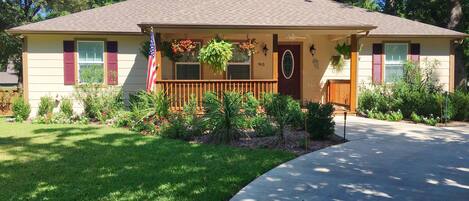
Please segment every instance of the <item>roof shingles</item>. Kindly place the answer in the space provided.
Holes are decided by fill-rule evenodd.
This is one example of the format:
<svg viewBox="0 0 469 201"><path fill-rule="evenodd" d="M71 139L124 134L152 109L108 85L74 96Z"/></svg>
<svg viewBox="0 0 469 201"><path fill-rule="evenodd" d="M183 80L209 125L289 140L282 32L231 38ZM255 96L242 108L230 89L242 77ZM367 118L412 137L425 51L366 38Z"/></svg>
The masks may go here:
<svg viewBox="0 0 469 201"><path fill-rule="evenodd" d="M110 5L44 21L18 27L8 30L13 33L44 32L96 32L119 33L140 33L142 29L137 25L143 23L178 25L215 25L243 26L302 27L350 27L377 28L371 31L370 35L422 35L465 36L465 34L442 28L376 12L372 12L327 0L202 0L128 0L123 2Z"/></svg>

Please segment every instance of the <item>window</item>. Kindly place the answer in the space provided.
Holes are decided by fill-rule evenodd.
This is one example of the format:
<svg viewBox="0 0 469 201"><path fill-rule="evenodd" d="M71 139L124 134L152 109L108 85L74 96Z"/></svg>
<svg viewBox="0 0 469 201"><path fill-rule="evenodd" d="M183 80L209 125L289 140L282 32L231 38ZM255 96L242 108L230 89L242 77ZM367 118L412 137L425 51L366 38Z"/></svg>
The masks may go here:
<svg viewBox="0 0 469 201"><path fill-rule="evenodd" d="M175 63L175 76L177 80L199 80L200 78L200 70L201 66L199 61L197 57L199 53L199 51L201 47L201 42L195 42L196 44L196 48L194 51L180 54Z"/></svg>
<svg viewBox="0 0 469 201"><path fill-rule="evenodd" d="M103 83L104 79L104 41L77 41L78 57L78 73L79 83Z"/></svg>
<svg viewBox="0 0 469 201"><path fill-rule="evenodd" d="M238 45L240 43L233 43L233 57L228 64L227 71L227 79L239 80L240 79L250 79L251 75L251 56L246 52L241 50Z"/></svg>
<svg viewBox="0 0 469 201"><path fill-rule="evenodd" d="M200 78L200 63L193 63L177 62L176 65L176 79L181 80L199 80Z"/></svg>
<svg viewBox="0 0 469 201"><path fill-rule="evenodd" d="M404 69L404 64L405 64L407 60L408 50L408 44L406 43L388 43L386 44L385 45L385 53L384 74L385 82L388 83L396 81L402 78Z"/></svg>
<svg viewBox="0 0 469 201"><path fill-rule="evenodd" d="M285 78L285 79L289 79L292 77L294 70L294 60L293 53L290 51L292 50L286 50L283 55L282 57L282 61L281 65L282 73Z"/></svg>

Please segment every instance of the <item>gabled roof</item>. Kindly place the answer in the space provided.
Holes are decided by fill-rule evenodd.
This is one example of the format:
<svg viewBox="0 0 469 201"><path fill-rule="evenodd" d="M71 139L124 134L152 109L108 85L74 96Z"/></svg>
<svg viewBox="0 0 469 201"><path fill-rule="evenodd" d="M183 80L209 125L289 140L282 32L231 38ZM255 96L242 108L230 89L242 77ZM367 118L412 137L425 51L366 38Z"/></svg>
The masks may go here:
<svg viewBox="0 0 469 201"><path fill-rule="evenodd" d="M465 34L442 28L376 12L372 12L327 0L128 0L123 2L31 24L10 29L9 32L16 33L53 32L62 33L92 33L141 34L141 28L137 25L148 24L162 26L183 27L254 28L291 29L326 29L371 30L370 35L397 35L464 37Z"/></svg>

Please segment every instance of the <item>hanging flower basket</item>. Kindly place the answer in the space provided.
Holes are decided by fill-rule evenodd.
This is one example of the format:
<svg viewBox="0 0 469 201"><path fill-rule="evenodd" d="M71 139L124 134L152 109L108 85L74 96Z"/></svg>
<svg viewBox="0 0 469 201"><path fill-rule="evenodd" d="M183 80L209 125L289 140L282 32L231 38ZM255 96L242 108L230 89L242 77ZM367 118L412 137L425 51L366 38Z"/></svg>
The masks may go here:
<svg viewBox="0 0 469 201"><path fill-rule="evenodd" d="M239 48L243 51L244 51L250 56L257 53L256 47L257 43L256 39L247 39L246 41L242 42L239 44Z"/></svg>
<svg viewBox="0 0 469 201"><path fill-rule="evenodd" d="M183 40L173 40L171 44L171 48L174 54L180 54L184 53L193 52L197 46L195 42L189 39L185 39Z"/></svg>

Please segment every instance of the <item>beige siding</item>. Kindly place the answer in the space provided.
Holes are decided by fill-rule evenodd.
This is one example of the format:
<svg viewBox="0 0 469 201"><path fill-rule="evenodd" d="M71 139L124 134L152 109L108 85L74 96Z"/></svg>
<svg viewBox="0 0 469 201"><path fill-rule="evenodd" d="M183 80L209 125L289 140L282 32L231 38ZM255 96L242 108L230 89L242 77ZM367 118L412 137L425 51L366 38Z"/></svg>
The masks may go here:
<svg viewBox="0 0 469 201"><path fill-rule="evenodd" d="M139 52L141 42L147 39L143 36L106 36L72 35L28 35L28 63L29 73L28 77L29 83L29 98L32 108L32 115L36 114L37 109L40 97L47 95L60 99L62 97L72 97L73 93L73 86L68 86L64 85L63 54L63 41L67 40L84 39L88 38L97 39L102 39L110 41L118 41L118 81L126 93L132 92L145 88L146 60ZM74 107L76 111L80 111L81 107L75 102Z"/></svg>
<svg viewBox="0 0 469 201"><path fill-rule="evenodd" d="M372 44L375 43L396 42L419 43L421 47L420 61L420 65L425 68L425 61L433 61L435 60L439 62L439 66L435 69L435 73L436 77L443 86L443 90L448 90L449 84L449 63L450 43L450 39L444 38L400 38L396 39L388 38L365 38L360 40L361 45L359 66L358 77L359 85L368 85L371 83L372 69Z"/></svg>
<svg viewBox="0 0 469 201"><path fill-rule="evenodd" d="M64 86L63 81L63 41L87 38L98 38L111 41L118 41L118 71L119 83L123 88L126 94L140 90L145 88L146 70L147 60L140 53L141 43L149 38L145 36L100 36L78 35L27 35L29 51L28 60L29 76L29 100L35 115L40 97L46 95L54 97L71 96L73 92L73 86ZM350 70L348 65L340 72L335 71L330 64L330 57L336 54L334 47L346 40L332 41L329 35L300 32L295 35L298 37L291 37L291 33L279 33L279 43L296 43L302 46L301 58L302 100L324 102L326 98L326 82L330 79L349 79ZM360 43L360 51L358 73L358 85L371 83L371 49L373 43L380 43L384 41L405 41L421 44L421 61L437 59L441 64L436 71L440 81L447 90L449 79L449 39L425 38L401 38L397 39L383 38L361 38ZM243 34L223 34L222 37L228 40L244 40L248 37L257 39L259 52L253 56L252 65L252 79L272 79L272 33L255 33L247 35ZM180 34L162 34L163 40L187 38L201 40L205 43L216 35L204 33ZM163 79L174 79L173 63L163 56L162 67ZM223 74L212 72L208 66L204 65L202 79L223 79ZM310 54L309 49L313 43L318 51L314 57ZM261 50L265 43L269 49L268 54L264 55ZM79 112L80 106L75 104L75 109Z"/></svg>

